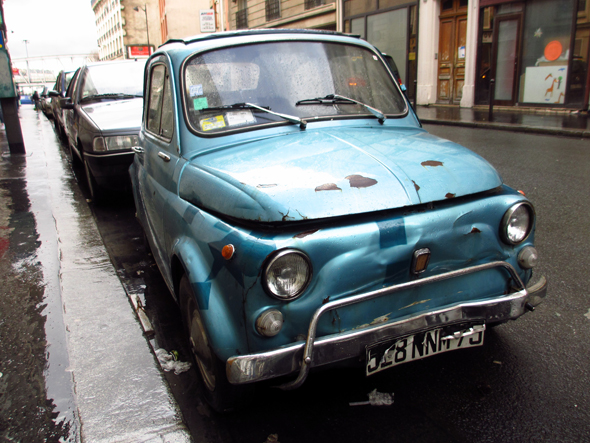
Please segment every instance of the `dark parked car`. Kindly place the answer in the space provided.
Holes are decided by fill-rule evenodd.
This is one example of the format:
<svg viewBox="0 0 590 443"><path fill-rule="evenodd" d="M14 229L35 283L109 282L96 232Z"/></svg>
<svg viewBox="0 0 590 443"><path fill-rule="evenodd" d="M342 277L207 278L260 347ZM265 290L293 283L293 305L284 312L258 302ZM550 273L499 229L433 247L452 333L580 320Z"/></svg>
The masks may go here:
<svg viewBox="0 0 590 443"><path fill-rule="evenodd" d="M62 108L60 106L60 99L65 97L67 89L76 71L74 70L61 70L58 74L53 90L49 91L48 94L51 99L51 113L53 117L56 130L59 136L65 139L65 128Z"/></svg>
<svg viewBox="0 0 590 443"><path fill-rule="evenodd" d="M137 145L137 135L141 124L143 100L143 73L146 60L127 60L123 61L94 63L83 66L77 70L65 98L61 99L61 106L64 110L64 117L68 144L72 152L72 160L81 162L84 167L91 195L94 200L100 200L105 190L118 190L129 185L128 169L133 159L132 146Z"/></svg>
<svg viewBox="0 0 590 443"><path fill-rule="evenodd" d="M400 364L454 350L483 345L486 328L520 317L546 297L546 279L531 280L538 256L534 246L535 212L529 199L504 183L489 162L465 148L425 132L378 49L362 39L328 31L254 30L223 33L168 42L148 59L143 122L130 171L137 214L166 283L179 304L190 345L202 378L205 397L217 411L234 408L258 381L272 380L286 390L301 386L312 369L334 364L360 365L368 376Z"/></svg>
<svg viewBox="0 0 590 443"><path fill-rule="evenodd" d="M42 90L40 94L40 103L41 109L46 117L49 119L53 119L53 112L51 106L51 98L49 95L49 91L51 90L51 86L45 85Z"/></svg>

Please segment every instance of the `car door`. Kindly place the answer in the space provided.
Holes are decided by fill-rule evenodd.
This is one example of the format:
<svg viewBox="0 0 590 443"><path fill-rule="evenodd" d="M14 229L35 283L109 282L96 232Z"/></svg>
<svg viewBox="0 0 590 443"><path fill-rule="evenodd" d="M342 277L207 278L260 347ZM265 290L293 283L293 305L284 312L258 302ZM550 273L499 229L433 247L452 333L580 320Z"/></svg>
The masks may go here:
<svg viewBox="0 0 590 443"><path fill-rule="evenodd" d="M160 265L168 269L169 265L167 258L170 239L169 233L164 229L167 202L171 195L176 195L176 182L174 178L174 171L179 159L179 146L175 132L175 109L170 70L165 57L160 57L151 61L148 68L144 109L144 119L141 134L141 148L143 152L137 152L139 167L139 190L143 204L148 226L144 227L153 247L155 256Z"/></svg>
<svg viewBox="0 0 590 443"><path fill-rule="evenodd" d="M76 72L74 76L69 84L65 94L65 97L70 99L70 102L74 105L74 109L63 109L64 128L69 146L76 149L77 130L75 124L75 107L77 104L77 99L76 99L79 81L83 68L79 68Z"/></svg>

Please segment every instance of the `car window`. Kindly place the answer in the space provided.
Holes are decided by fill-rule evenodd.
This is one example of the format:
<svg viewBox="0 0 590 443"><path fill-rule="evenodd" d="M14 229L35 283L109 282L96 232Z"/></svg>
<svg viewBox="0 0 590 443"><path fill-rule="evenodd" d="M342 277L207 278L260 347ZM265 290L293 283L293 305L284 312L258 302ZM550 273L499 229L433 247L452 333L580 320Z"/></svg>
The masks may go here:
<svg viewBox="0 0 590 443"><path fill-rule="evenodd" d="M65 87L66 89L70 86L69 85L73 78L76 71L71 71L73 72L69 72L65 73Z"/></svg>
<svg viewBox="0 0 590 443"><path fill-rule="evenodd" d="M161 127L161 135L166 138L170 139L173 133L174 118L173 117L173 104L170 84L170 80L169 75L166 75L164 86L164 91L162 108Z"/></svg>
<svg viewBox="0 0 590 443"><path fill-rule="evenodd" d="M143 96L143 78L145 62L136 61L138 62L120 63L110 63L88 66L84 73L81 89L82 93L81 98L88 98L94 96L103 96L109 94L124 94L136 96Z"/></svg>
<svg viewBox="0 0 590 443"><path fill-rule="evenodd" d="M406 113L406 105L382 60L373 52L361 46L323 42L272 42L253 45L231 47L194 55L185 65L184 76L184 105L189 124L196 132L211 133L222 132L265 123L284 122L279 116L250 109L222 109L237 103L249 103L268 108L272 111L302 118L371 115L364 106L352 103L340 103L328 105L315 103L296 104L300 101L336 94L350 98L376 108L389 115Z"/></svg>
<svg viewBox="0 0 590 443"><path fill-rule="evenodd" d="M74 93L74 88L77 81L78 76L81 69L78 69L73 75L66 89L66 92L65 96L73 99L75 98L71 95Z"/></svg>
<svg viewBox="0 0 590 443"><path fill-rule="evenodd" d="M158 64L151 71L151 79L149 89L149 100L147 120L147 129L155 134L160 135L168 139L171 138L173 131L173 108L171 91L170 86L170 80L167 69L164 65Z"/></svg>

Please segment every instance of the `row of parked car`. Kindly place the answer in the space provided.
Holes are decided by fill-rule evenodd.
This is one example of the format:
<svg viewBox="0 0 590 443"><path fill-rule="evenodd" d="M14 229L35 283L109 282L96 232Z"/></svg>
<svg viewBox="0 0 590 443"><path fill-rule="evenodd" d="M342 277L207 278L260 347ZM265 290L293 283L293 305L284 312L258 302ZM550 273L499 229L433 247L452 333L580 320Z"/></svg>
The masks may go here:
<svg viewBox="0 0 590 443"><path fill-rule="evenodd" d="M111 191L129 188L128 168L133 160L132 146L136 145L142 118L144 60L126 60L122 61L90 63L72 71L61 71L52 90L42 95L42 108L47 116L53 119L56 131L65 142L71 154L72 162L81 165L84 169L92 199L97 202L103 199Z"/></svg>
<svg viewBox="0 0 590 443"><path fill-rule="evenodd" d="M168 288L180 306L189 344L201 375L205 399L219 412L238 406L261 381L273 380L284 389L295 389L318 367L345 363L360 366L368 376L404 363L449 351L483 345L485 329L519 317L544 299L547 285L544 277L531 284L538 255L534 246L535 210L524 194L506 186L490 163L463 147L427 134L411 107L391 67L375 47L359 38L334 32L299 30L248 30L171 41L159 48L148 60L89 65L62 76L51 95L57 130L64 133L73 158L84 164L94 197L101 187L112 187L130 178L138 217Z"/></svg>

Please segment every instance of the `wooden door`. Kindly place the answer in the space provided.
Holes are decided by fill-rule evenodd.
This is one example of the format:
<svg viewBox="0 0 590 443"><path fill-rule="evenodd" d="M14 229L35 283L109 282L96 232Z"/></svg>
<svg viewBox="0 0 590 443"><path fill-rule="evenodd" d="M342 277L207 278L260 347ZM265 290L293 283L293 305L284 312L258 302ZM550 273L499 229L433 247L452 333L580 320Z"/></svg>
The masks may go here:
<svg viewBox="0 0 590 443"><path fill-rule="evenodd" d="M467 14L457 16L440 18L439 46L438 61L438 102L442 103L459 104L462 97L462 89L464 84L465 72L465 55L467 20Z"/></svg>
<svg viewBox="0 0 590 443"><path fill-rule="evenodd" d="M439 41L438 64L438 103L457 104L461 101L465 75L466 38L467 24L467 0L444 0L440 2L441 8L439 19Z"/></svg>

